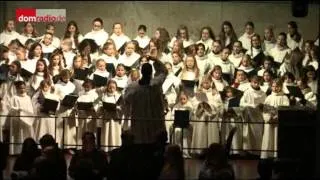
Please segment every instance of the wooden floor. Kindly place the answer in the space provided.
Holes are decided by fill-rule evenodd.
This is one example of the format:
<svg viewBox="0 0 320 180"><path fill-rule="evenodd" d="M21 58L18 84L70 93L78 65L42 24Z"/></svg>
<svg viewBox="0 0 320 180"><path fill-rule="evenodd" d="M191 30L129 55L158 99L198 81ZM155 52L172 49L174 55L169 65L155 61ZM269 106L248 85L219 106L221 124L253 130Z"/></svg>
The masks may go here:
<svg viewBox="0 0 320 180"><path fill-rule="evenodd" d="M234 168L235 173L237 179L243 179L247 180L254 179L258 178L257 169L257 165L258 161L256 160L232 160L231 162ZM202 161L195 159L186 159L185 162L185 166L186 178L189 179L197 179L202 163ZM15 161L15 157L11 156L8 160L8 161L7 167L4 173L5 177L5 179L9 180L10 174L12 171L13 165ZM68 164L68 166L71 159L71 155L66 155L66 159Z"/></svg>

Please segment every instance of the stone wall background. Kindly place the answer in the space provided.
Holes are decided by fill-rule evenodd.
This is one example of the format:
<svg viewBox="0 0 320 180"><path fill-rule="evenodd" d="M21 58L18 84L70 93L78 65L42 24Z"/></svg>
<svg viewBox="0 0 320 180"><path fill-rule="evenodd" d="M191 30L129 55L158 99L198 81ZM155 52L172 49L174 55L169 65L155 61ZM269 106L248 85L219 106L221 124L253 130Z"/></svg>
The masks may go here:
<svg viewBox="0 0 320 180"><path fill-rule="evenodd" d="M296 18L291 15L291 1L281 2L213 2L200 2L192 1L186 2L164 1L160 2L142 1L137 2L133 1L98 1L81 1L77 2L65 1L7 1L3 13L6 19L11 18L15 18L15 8L49 8L58 9L63 8L67 10L67 21L71 20L75 20L78 24L81 33L84 34L91 30L91 21L96 17L101 17L104 21L104 26L106 31L111 35L112 24L117 21L122 22L125 26L124 32L130 37L135 38L138 24L145 24L148 28L147 35L152 36L157 27L165 27L169 32L171 38L175 35L177 28L180 24L184 24L188 26L192 40L198 40L200 28L207 25L211 26L216 35L220 32L221 24L224 20L229 20L233 25L238 36L243 33L244 23L249 20L255 23L257 33L263 35L264 28L268 25L274 25L276 34L282 31L286 31L288 21L295 20L298 24L299 28L305 39L315 39L319 33L319 3L315 3L309 4L309 12L307 17L301 18ZM62 37L67 23L57 23L56 28L56 35ZM37 29L40 34L44 33L45 23L37 23ZM21 33L23 24L19 23L16 30Z"/></svg>

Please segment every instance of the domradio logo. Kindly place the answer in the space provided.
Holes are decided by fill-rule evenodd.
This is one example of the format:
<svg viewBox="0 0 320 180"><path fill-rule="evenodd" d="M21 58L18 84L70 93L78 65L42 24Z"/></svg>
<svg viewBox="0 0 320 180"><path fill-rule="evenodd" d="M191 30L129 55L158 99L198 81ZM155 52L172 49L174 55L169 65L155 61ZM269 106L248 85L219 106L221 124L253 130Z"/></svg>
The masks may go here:
<svg viewBox="0 0 320 180"><path fill-rule="evenodd" d="M19 8L21 9L16 9L16 21L19 22L66 22L66 9L43 9L25 8Z"/></svg>

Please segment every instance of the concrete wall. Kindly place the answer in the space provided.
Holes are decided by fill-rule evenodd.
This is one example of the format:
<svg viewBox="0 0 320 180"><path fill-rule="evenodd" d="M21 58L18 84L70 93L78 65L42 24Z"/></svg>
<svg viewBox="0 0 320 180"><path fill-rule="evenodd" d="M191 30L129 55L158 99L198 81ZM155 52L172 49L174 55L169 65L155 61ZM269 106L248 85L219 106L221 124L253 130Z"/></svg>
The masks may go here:
<svg viewBox="0 0 320 180"><path fill-rule="evenodd" d="M15 18L15 8L52 8L56 9L63 8L67 10L67 21L74 20L78 23L81 33L84 34L91 30L91 21L96 17L101 17L104 21L106 30L110 33L113 23L117 21L124 23L125 27L125 32L130 38L135 37L138 24L147 24L149 36L152 36L156 28L160 26L167 28L171 36L174 35L179 24L184 24L188 26L192 39L198 40L200 28L203 26L208 25L212 27L215 34L219 33L221 24L223 20L227 20L231 21L239 37L243 32L243 27L245 22L251 19L255 24L257 33L262 35L264 27L271 24L275 26L275 34L286 30L287 22L292 20L297 21L299 28L305 39L315 39L319 32L319 4L309 4L309 12L307 17L303 18L296 18L291 15L291 2L210 2L176 2L172 1L154 2L137 2L125 1L121 2L111 1L100 2L90 1L85 2L55 1L7 1L7 6L5 14L6 18ZM58 23L56 30L58 36L62 37L65 29L66 23ZM44 33L44 23L38 23L37 28L40 33ZM17 24L17 31L21 32L22 24Z"/></svg>

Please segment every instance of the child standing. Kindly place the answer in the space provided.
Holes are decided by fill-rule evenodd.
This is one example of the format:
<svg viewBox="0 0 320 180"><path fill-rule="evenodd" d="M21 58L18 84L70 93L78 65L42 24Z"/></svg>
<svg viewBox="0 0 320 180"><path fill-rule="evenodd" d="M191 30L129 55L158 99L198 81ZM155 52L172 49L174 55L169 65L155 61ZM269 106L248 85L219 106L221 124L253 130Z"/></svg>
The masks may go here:
<svg viewBox="0 0 320 180"><path fill-rule="evenodd" d="M260 158L262 159L271 158L276 158L277 156L277 151L278 129L278 125L274 123L278 122L278 115L277 110L279 106L289 106L289 100L287 96L282 92L282 81L279 79L275 79L272 84L272 92L265 100L263 110L263 118L265 123L264 126L264 130L262 139L262 143L261 150L262 150Z"/></svg>
<svg viewBox="0 0 320 180"><path fill-rule="evenodd" d="M37 119L37 126L35 126L35 130L36 140L38 140L39 141L42 136L46 134L51 134L54 138L56 135L55 131L56 127L56 125L55 118L51 115L55 115L56 111L52 112L55 114L46 113L41 111L44 107L44 103L45 99L55 100L55 101L59 102L59 98L55 93L54 95L54 90L52 82L49 80L42 80L40 84L39 88L36 92L32 98L33 108L34 106L34 112L39 116ZM58 103L57 109L59 109L59 105Z"/></svg>
<svg viewBox="0 0 320 180"><path fill-rule="evenodd" d="M29 137L34 138L34 130L33 125L34 121L34 117L30 117L30 116L34 116L34 112L33 105L31 99L31 97L27 95L26 88L26 83L23 81L19 81L15 83L15 86L17 90L17 94L12 97L11 102L11 109L9 113L10 129L10 142L13 143L23 143L24 139ZM13 147L11 146L10 150L10 154L19 154L21 151L21 147L14 145ZM10 116L14 116L15 117L10 117Z"/></svg>
<svg viewBox="0 0 320 180"><path fill-rule="evenodd" d="M261 89L259 85L259 81L258 76L253 76L251 79L250 84L250 88L245 91L240 101L240 107L244 108L243 111L244 124L243 127L243 150L253 152L251 153L257 154L257 152L255 151L249 151L252 150L257 150L261 147L263 127L263 124L260 123L263 122L262 114L262 110L263 104L266 98L266 94Z"/></svg>
<svg viewBox="0 0 320 180"><path fill-rule="evenodd" d="M116 108L117 109L103 109L103 107L100 111L102 118L103 121L101 126L102 128L102 144L110 147L105 147L105 151L110 151L116 148L121 145L121 132L122 128L121 124L122 112L122 108L123 102L121 93L117 90L117 83L113 80L109 80L106 86L107 87L102 90L101 98L103 103L106 103L115 104Z"/></svg>
<svg viewBox="0 0 320 180"><path fill-rule="evenodd" d="M169 133L172 138L172 143L174 144L178 144L180 147L182 143L183 143L183 156L186 157L190 157L189 150L190 149L184 149L190 147L192 131L192 127L190 124L189 126L186 130L186 128L183 129L183 135L182 132L182 128L175 128L173 123L171 125L167 123L166 125L168 130L169 127L171 133ZM176 110L184 110L189 111L189 120L193 119L194 110L192 104L189 100L189 98L187 94L185 92L181 91L178 97L179 97L178 102L173 108L172 110L172 114L171 119L174 119ZM181 143L181 139L183 139L183 142L182 141Z"/></svg>

